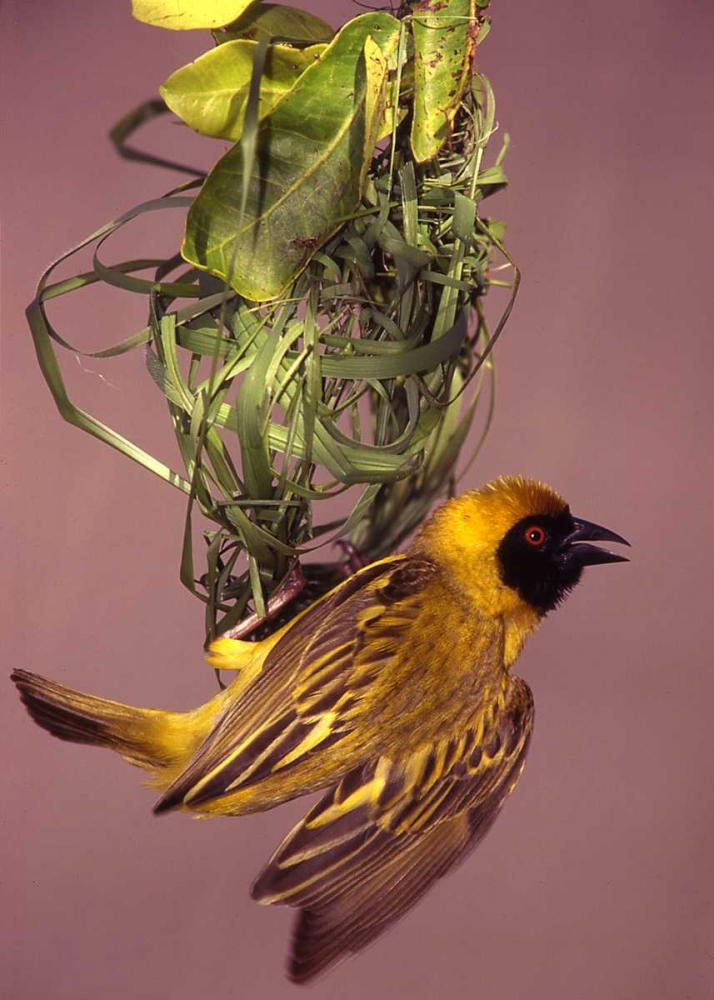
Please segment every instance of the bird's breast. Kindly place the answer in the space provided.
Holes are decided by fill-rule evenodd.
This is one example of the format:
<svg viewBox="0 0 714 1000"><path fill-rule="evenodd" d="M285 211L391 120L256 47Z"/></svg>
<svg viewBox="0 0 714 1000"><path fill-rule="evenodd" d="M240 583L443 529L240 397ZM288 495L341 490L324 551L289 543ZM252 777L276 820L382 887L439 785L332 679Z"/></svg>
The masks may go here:
<svg viewBox="0 0 714 1000"><path fill-rule="evenodd" d="M373 688L369 706L365 705L365 722L375 740L389 744L384 748L392 753L401 748L407 751L420 744L459 732L481 714L488 716L507 675L504 664L504 629L501 619L477 620L459 607L452 606L446 615L442 602L434 602L427 605L412 626L408 640L384 664Z"/></svg>

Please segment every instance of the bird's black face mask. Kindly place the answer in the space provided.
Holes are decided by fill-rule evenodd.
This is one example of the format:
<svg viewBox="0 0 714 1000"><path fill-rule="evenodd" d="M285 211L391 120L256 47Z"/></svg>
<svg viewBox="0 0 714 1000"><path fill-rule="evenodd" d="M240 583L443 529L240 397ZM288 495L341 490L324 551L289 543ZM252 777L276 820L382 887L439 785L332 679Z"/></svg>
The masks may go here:
<svg viewBox="0 0 714 1000"><path fill-rule="evenodd" d="M512 588L541 615L545 615L559 604L579 581L584 567L590 565L627 561L625 557L588 543L595 541L609 541L629 545L625 539L606 528L572 516L567 507L560 515L533 515L522 519L504 536L497 551L503 583Z"/></svg>

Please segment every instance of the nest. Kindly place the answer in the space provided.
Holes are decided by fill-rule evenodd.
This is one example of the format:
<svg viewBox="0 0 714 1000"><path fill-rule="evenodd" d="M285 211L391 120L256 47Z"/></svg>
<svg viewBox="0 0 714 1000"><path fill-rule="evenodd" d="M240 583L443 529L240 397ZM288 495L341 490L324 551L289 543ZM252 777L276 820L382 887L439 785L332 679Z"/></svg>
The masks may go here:
<svg viewBox="0 0 714 1000"><path fill-rule="evenodd" d="M146 212L187 211L202 177L129 212L91 236L62 259L93 243L97 247L92 271L52 284L48 268L28 314L43 371L64 417L149 469L189 497L180 578L205 603L207 637L222 633L259 637L360 564L388 555L417 527L435 501L453 490L457 472L466 469L482 444L493 413L493 345L511 310L519 275L503 245L503 225L480 214L482 201L506 184L502 164L508 137L489 166L484 155L496 121L493 94L487 80L474 71L456 109L449 142L427 163L415 163L410 147L408 110L394 115L393 132L376 147L358 208L321 247L312 248L308 264L283 294L267 302L248 301L225 281L191 266L177 254L165 260L134 260L111 266L101 262L102 245L118 230ZM148 325L132 337L93 356L108 357L142 348L153 385L164 395L185 469L180 475L79 408L67 397L58 362L58 349L70 348L48 321L47 303L55 297L77 292L98 281L147 296ZM125 155L152 160L128 147L127 140L137 125L166 108L161 102L151 102L120 124L114 136ZM493 287L507 288L505 304L491 330L484 301ZM329 521L322 502L347 493L344 518ZM338 558L316 563L318 549L342 540ZM394 106L405 108L409 89L396 79ZM206 567L194 567L200 536L205 540ZM197 510L210 524L195 525Z"/></svg>

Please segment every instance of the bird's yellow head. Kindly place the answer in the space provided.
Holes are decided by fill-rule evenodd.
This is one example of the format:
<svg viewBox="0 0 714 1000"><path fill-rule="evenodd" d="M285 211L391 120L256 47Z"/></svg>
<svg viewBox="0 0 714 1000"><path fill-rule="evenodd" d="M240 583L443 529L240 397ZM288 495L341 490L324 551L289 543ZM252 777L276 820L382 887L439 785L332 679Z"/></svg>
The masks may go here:
<svg viewBox="0 0 714 1000"><path fill-rule="evenodd" d="M563 497L543 483L509 475L449 501L437 510L416 537L413 549L431 557L446 570L448 578L468 597L491 614L509 616L531 613L540 618L558 605L579 580L585 565L627 560L623 557L588 543L592 541L611 541L628 544L622 537L600 526L573 516Z"/></svg>

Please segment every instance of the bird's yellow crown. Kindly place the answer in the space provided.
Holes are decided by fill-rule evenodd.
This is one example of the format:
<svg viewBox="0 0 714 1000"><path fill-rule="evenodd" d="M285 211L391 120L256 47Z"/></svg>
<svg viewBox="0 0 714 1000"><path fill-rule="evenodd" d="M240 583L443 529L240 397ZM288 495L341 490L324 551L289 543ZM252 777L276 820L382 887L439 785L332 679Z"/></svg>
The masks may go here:
<svg viewBox="0 0 714 1000"><path fill-rule="evenodd" d="M562 496L544 483L519 476L502 476L478 490L470 491L443 504L419 532L418 539L432 539L437 535L447 537L454 543L460 539L467 540L470 548L496 547L507 532L523 518L533 515L558 516L568 507Z"/></svg>

